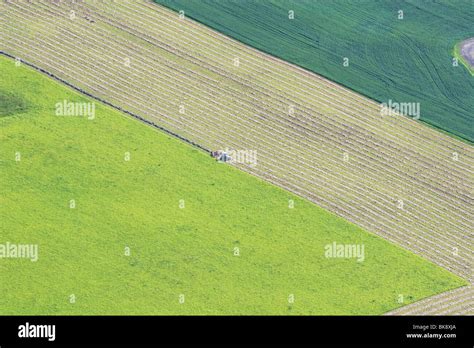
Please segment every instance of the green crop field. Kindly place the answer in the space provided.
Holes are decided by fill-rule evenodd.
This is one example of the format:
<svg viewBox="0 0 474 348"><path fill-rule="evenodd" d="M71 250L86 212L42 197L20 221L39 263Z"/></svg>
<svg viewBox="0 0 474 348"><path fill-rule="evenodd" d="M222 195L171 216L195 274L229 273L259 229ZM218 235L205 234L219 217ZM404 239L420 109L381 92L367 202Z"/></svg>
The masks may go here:
<svg viewBox="0 0 474 348"><path fill-rule="evenodd" d="M16 67L12 60L0 57L1 76L0 87L1 192L0 197L1 244L12 243L38 244L39 260L0 258L0 314L332 314L380 314L413 301L466 284L463 280L445 270L366 231L296 196L231 167L214 161L206 154L97 102L94 118L55 115L56 102L93 102L24 65ZM332 243L364 245L364 260L325 258L325 246ZM289 200L294 200L294 208L289 208ZM293 294L294 304L287 301ZM398 303L401 294L405 302Z"/></svg>
<svg viewBox="0 0 474 348"><path fill-rule="evenodd" d="M186 15L244 43L325 76L380 102L420 102L421 120L431 125L468 140L474 141L473 113L474 107L474 79L462 65L453 68L453 48L455 44L474 35L472 20L474 13L472 1L411 1L283 0L156 0L156 2L176 10L184 10ZM289 10L294 11L294 20L289 19ZM348 67L343 66L344 58L348 58ZM399 19L399 10L403 10L403 19Z"/></svg>

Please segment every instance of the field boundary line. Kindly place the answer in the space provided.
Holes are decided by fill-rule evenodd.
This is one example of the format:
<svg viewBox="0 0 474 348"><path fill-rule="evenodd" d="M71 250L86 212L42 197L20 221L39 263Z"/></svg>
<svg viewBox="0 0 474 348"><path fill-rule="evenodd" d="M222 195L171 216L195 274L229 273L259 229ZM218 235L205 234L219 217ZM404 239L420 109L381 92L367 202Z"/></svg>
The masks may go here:
<svg viewBox="0 0 474 348"><path fill-rule="evenodd" d="M138 115L112 103L106 100L96 96L76 86L62 78L48 71L22 59L20 62L48 76L57 81L66 85L76 91L91 98L128 115L155 128L160 130L173 137L183 141L188 144L194 147L207 153L211 153L211 150L166 128L159 125ZM18 58L10 54L1 50L0 51L0 55L2 55L15 60Z"/></svg>

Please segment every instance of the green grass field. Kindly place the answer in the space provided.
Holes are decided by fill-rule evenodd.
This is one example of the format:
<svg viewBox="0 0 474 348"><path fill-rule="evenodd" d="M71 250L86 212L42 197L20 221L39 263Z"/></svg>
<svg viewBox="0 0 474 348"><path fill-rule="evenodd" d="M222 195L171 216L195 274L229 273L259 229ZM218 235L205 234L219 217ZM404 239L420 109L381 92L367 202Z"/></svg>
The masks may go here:
<svg viewBox="0 0 474 348"><path fill-rule="evenodd" d="M0 314L174 314L380 314L402 305L396 301L403 295L404 304L463 285L465 281L415 255L387 242L304 200L227 165L215 162L206 154L103 105L96 104L96 117L92 120L78 116L55 116L55 104L64 100L86 102L90 100L25 66L16 67L12 60L0 57L2 76L0 83L1 106L0 131L1 148L0 243L39 244L39 258L37 262L24 259L0 258ZM324 245L334 242L345 244L357 243L365 245L365 260L325 258ZM291 293L296 299L292 305L287 301ZM125 152L130 152L130 161L125 160ZM294 200L294 208L289 208L289 200ZM71 199L75 200L75 208L70 208ZM240 256L233 255L237 246ZM184 200L184 208L180 208L180 200ZM183 293L184 303L178 302Z"/></svg>
<svg viewBox="0 0 474 348"><path fill-rule="evenodd" d="M453 48L457 42L474 36L472 21L474 17L474 7L471 1L451 1L445 0L434 2L414 0L407 1L301 0L155 0L160 4L176 10L184 10L186 15L244 43L325 76L378 101L415 102L420 103L421 120L431 125L468 140L474 141L473 113L474 105L474 79L461 65L452 67ZM290 9L294 11L294 21L288 18ZM349 66L343 67L344 57L349 58ZM398 19L398 10L403 10L403 19Z"/></svg>

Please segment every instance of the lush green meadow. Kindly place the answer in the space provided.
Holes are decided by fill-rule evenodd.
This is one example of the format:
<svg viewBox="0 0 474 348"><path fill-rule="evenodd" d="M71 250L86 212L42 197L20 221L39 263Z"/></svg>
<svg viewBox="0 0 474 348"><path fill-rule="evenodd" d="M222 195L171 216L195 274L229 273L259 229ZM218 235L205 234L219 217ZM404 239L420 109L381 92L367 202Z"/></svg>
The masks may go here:
<svg viewBox="0 0 474 348"><path fill-rule="evenodd" d="M419 102L421 111L421 120L463 138L473 141L474 80L470 74L460 63L458 67L452 67L453 48L457 42L474 36L474 7L471 0L457 1L444 0L435 2L414 0L408 1L337 0L333 1L319 0L156 0L156 2L176 10L184 10L186 15L244 43L325 76L380 102ZM294 11L294 20L288 19L290 10ZM349 59L349 66L343 66L345 56ZM398 19L399 10L403 10L403 19Z"/></svg>
<svg viewBox="0 0 474 348"><path fill-rule="evenodd" d="M217 163L206 154L103 105L96 104L95 119L78 116L55 116L55 104L64 100L75 102L93 101L24 66L16 67L12 60L0 57L0 108L1 174L0 197L0 243L35 244L39 245L39 259L35 262L26 259L0 258L0 314L360 314L380 314L402 305L396 301L403 295L404 304L466 284L460 278L300 198L225 164ZM326 258L324 246L333 242L365 245L365 255L363 263L354 259ZM289 208L289 200L294 200L294 208ZM287 301L292 293L295 303Z"/></svg>

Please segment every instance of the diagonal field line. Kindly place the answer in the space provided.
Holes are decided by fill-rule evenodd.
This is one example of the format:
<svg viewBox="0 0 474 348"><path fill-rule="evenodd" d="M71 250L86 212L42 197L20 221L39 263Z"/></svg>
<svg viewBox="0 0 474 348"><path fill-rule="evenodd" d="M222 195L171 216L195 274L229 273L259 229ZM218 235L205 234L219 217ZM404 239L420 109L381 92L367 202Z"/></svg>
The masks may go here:
<svg viewBox="0 0 474 348"><path fill-rule="evenodd" d="M76 86L56 75L36 65L22 59L21 62L26 65L46 75L55 80L64 84L78 92L86 96L96 100L102 103L128 115L148 125L158 129L188 144L205 152L210 153L211 151L203 146L192 141L166 128L159 125L136 114L122 108L106 100L96 96ZM0 55L2 55L14 59L18 58L6 52L0 50Z"/></svg>

